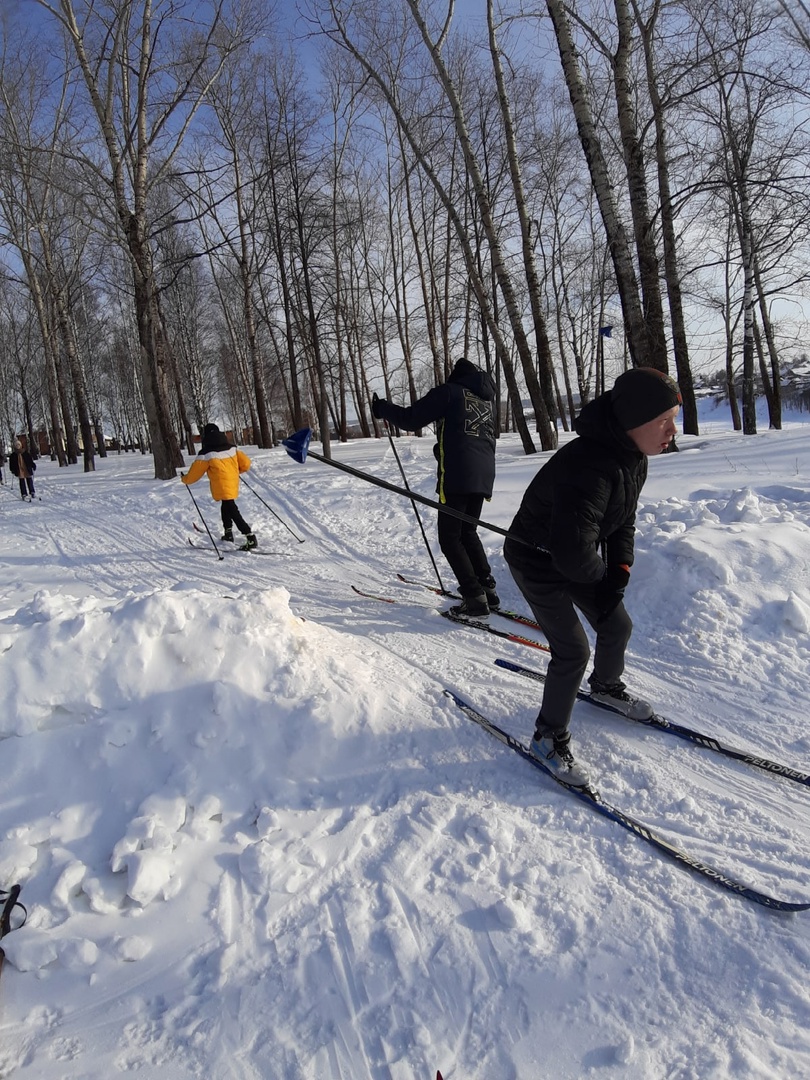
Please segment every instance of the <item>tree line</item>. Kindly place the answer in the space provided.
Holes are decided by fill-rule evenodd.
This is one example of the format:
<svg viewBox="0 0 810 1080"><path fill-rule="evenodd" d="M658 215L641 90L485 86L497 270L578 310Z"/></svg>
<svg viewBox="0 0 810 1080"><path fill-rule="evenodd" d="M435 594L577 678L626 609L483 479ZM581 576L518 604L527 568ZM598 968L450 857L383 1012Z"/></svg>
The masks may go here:
<svg viewBox="0 0 810 1080"><path fill-rule="evenodd" d="M374 390L407 403L444 379L460 354L489 369L499 389L499 427L518 432L525 452L553 449L580 406L630 363L672 372L682 388L684 432L698 434L694 371L722 362L735 428L756 433L755 385L764 387L771 427L781 427L780 357L801 344L810 234L808 110L810 13L804 0L547 0L516 4L484 0L476 14L424 0L307 0L296 24L261 0L103 0L37 0L3 19L0 61L0 431L45 433L59 463L93 465L109 444L153 452L156 478L172 478L206 422L224 417L237 439L267 447L292 430L310 425L329 456L331 439L382 434L369 409Z"/></svg>

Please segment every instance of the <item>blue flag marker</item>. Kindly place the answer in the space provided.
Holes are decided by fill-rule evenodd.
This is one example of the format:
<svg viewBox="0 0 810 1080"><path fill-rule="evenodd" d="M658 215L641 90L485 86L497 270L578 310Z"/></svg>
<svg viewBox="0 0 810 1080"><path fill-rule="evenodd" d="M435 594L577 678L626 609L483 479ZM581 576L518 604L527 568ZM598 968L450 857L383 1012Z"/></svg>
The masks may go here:
<svg viewBox="0 0 810 1080"><path fill-rule="evenodd" d="M312 436L312 431L308 427L300 430L293 435L286 439L282 440L282 444L290 456L299 463L305 463L309 446Z"/></svg>

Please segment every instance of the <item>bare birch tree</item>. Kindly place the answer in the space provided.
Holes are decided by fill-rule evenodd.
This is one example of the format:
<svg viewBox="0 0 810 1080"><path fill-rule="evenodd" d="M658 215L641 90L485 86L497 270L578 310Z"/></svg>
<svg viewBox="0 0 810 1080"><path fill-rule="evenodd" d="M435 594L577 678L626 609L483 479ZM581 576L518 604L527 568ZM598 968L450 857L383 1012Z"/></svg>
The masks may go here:
<svg viewBox="0 0 810 1080"><path fill-rule="evenodd" d="M775 0L779 7L787 18L794 33L806 50L810 51L810 4L805 0Z"/></svg>
<svg viewBox="0 0 810 1080"><path fill-rule="evenodd" d="M685 434L699 434L699 429L693 377L690 361L678 251L675 202L673 198L667 128L665 95L671 95L673 89L663 90L656 55L656 37L663 5L662 0L654 0L649 10L643 12L640 0L631 0L643 52L647 91L653 115L654 145L660 207L664 275L667 289L676 373L683 400L683 429Z"/></svg>
<svg viewBox="0 0 810 1080"><path fill-rule="evenodd" d="M557 411L554 394L553 365L545 316L542 310L542 292L534 257L534 247L531 236L531 218L527 204L512 108L506 84L501 53L496 30L493 0L487 0L487 19L489 46L495 77L500 111L505 137L507 157L520 230L521 250L536 343L538 370L547 417L552 418ZM549 424L552 446L556 446L556 432Z"/></svg>
<svg viewBox="0 0 810 1080"><path fill-rule="evenodd" d="M628 0L611 0L612 11L606 14L602 31L590 20L580 17L573 5L569 8L571 15L606 63L611 77L623 164L627 206L633 228L637 276L647 337L647 353L643 362L664 371L669 370L660 285L660 272L646 171L645 148L642 133L645 121L639 116L641 105L645 100L634 60L636 45L633 19Z"/></svg>
<svg viewBox="0 0 810 1080"><path fill-rule="evenodd" d="M720 205L728 205L737 237L742 279L743 342L742 355L742 422L744 434L756 434L756 311L759 306L770 356L772 385L766 387L771 427L781 427L778 357L766 300L765 259L777 280L788 281L789 249L784 242L806 233L804 199L795 200L794 184L806 170L807 145L787 106L802 91L796 82L798 71L788 52L775 53L761 45L772 40L774 19L753 0L725 0L707 11L695 5L693 17L706 47L707 67L714 77L699 102L706 126L715 135L715 171L707 177L719 194Z"/></svg>
<svg viewBox="0 0 810 1080"><path fill-rule="evenodd" d="M119 236L130 260L141 357L141 377L157 478L170 479L183 460L171 420L169 402L172 380L167 338L160 314L151 231L150 200L153 190L173 167L178 151L209 91L234 53L248 41L252 30L241 15L229 21L226 0L218 0L205 9L172 0L124 0L120 3L106 3L36 0L63 28L71 45L107 157L105 166L88 155L84 161L105 185L115 211Z"/></svg>
<svg viewBox="0 0 810 1080"><path fill-rule="evenodd" d="M45 81L31 77L38 68L36 48L30 38L20 40L12 54L4 49L0 79L0 178L0 203L5 221L6 238L16 249L37 314L47 369L47 384L54 438L63 426L55 422L60 411L66 436L66 456L59 455L60 464L77 461L78 445L71 418L75 406L83 443L85 472L94 470L94 446L84 374L73 329L66 271L61 263L59 249L64 235L70 232L69 216L75 209L60 192L55 178L62 177L70 149L64 133L68 94L66 73L55 81L55 90L48 94Z"/></svg>
<svg viewBox="0 0 810 1080"><path fill-rule="evenodd" d="M638 286L634 263L625 228L620 216L607 163L596 126L582 73L565 3L561 0L546 0L556 39L563 72L582 147L600 210L612 258L622 309L628 346L634 364L644 364L652 354Z"/></svg>
<svg viewBox="0 0 810 1080"><path fill-rule="evenodd" d="M356 41L342 11L334 0L328 0L323 31L351 54L367 77L378 89L399 124L412 153L442 202L452 224L478 304L502 361L525 451L530 454L535 448L522 414L519 388L507 344L493 312L490 295L481 275L463 218L430 158L427 147L420 137L420 114L407 111L396 79L378 66L375 57ZM524 369L539 416L538 426L545 446L551 449L554 439L521 321L519 308L500 247L484 182L473 149L459 95L442 55L443 38L433 41L416 0L406 0L420 38L427 49L440 84L450 106L455 133L463 149L465 165L472 182L480 214L492 236L492 255L510 312L510 325L515 337L522 340L521 359L529 367ZM393 45L394 53L387 58L381 56L381 64L396 65L396 52L403 47L401 41Z"/></svg>

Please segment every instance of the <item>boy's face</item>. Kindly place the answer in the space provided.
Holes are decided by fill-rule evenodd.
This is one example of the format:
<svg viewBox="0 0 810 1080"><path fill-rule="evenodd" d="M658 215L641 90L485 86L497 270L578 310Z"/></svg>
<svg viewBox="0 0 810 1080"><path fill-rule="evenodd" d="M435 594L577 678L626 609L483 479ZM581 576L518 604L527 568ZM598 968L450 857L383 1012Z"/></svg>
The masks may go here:
<svg viewBox="0 0 810 1080"><path fill-rule="evenodd" d="M657 455L665 451L678 431L675 422L680 410L680 406L675 406L652 420L638 427L629 430L625 433L635 444L639 451L649 456Z"/></svg>

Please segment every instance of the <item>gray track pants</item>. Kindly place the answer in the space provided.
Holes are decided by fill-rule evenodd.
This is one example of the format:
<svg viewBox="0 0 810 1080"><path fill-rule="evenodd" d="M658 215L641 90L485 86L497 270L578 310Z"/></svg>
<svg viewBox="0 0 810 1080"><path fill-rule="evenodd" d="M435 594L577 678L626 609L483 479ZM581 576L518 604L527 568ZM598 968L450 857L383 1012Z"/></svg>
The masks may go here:
<svg viewBox="0 0 810 1080"><path fill-rule="evenodd" d="M600 621L594 598L594 586L567 582L563 583L544 580L542 573L534 574L524 566L519 569L510 565L510 571L547 639L551 651L541 708L541 726L558 733L566 731L590 655L589 640L575 608L579 609L596 633L593 674L600 682L610 684L620 680L624 669L625 653L632 631L632 622L623 604L619 604L609 616Z"/></svg>

